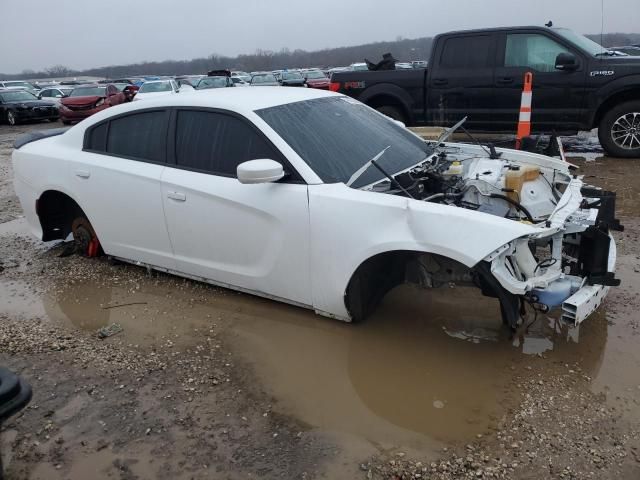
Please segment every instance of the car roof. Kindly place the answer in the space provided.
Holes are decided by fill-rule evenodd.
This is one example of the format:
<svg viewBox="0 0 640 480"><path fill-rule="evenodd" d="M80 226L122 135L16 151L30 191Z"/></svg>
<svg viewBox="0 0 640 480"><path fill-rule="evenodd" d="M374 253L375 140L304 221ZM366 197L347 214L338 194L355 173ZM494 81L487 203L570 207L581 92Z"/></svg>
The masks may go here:
<svg viewBox="0 0 640 480"><path fill-rule="evenodd" d="M183 92L178 95L163 96L146 100L142 102L131 102L113 107L94 115L87 120L100 120L115 114L130 112L141 109L160 107L194 107L215 108L248 114L256 110L273 107L285 104L326 97L344 96L343 95L318 89L312 89L273 87L264 86L257 88L226 88L199 90ZM87 121L86 125L96 123Z"/></svg>

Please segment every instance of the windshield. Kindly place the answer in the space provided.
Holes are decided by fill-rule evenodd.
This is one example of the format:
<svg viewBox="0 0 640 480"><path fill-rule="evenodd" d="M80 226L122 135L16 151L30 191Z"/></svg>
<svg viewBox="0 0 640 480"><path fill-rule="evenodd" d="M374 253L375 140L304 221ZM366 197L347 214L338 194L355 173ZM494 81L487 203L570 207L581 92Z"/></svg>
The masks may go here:
<svg viewBox="0 0 640 480"><path fill-rule="evenodd" d="M301 74L297 72L283 72L281 77L285 80L302 80L303 78Z"/></svg>
<svg viewBox="0 0 640 480"><path fill-rule="evenodd" d="M227 77L206 77L199 81L196 87L198 89L221 88L227 86Z"/></svg>
<svg viewBox="0 0 640 480"><path fill-rule="evenodd" d="M145 93L166 92L174 90L170 82L153 82L151 83L145 83L139 88L139 93Z"/></svg>
<svg viewBox="0 0 640 480"><path fill-rule="evenodd" d="M262 109L255 111L309 165L324 182L329 183L341 182L346 183L356 171L387 147L390 146L378 162L388 173L393 174L419 163L427 157L427 144L407 130L375 111L361 103L347 97L326 97ZM358 188L378 181L384 178L378 168L370 167L351 186Z"/></svg>
<svg viewBox="0 0 640 480"><path fill-rule="evenodd" d="M326 79L326 77L322 72L318 71L311 71L306 73L306 77L309 79Z"/></svg>
<svg viewBox="0 0 640 480"><path fill-rule="evenodd" d="M122 91L131 84L123 83L114 83L113 85L120 91Z"/></svg>
<svg viewBox="0 0 640 480"><path fill-rule="evenodd" d="M23 101L28 101L37 100L37 97L30 93L26 91L22 90L17 90L15 91L7 92L3 92L0 96L1 99L6 102Z"/></svg>
<svg viewBox="0 0 640 480"><path fill-rule="evenodd" d="M277 83L277 81L274 75L270 74L266 74L264 75L257 75L252 77L251 82L252 83Z"/></svg>
<svg viewBox="0 0 640 480"><path fill-rule="evenodd" d="M607 49L599 44L582 35L578 34L573 31L569 29L562 28L558 28L553 30L572 43L576 45L589 53L590 55L595 56L602 53L607 51Z"/></svg>
<svg viewBox="0 0 640 480"><path fill-rule="evenodd" d="M106 97L106 87L79 87L81 88L76 88L71 92L70 97L96 96Z"/></svg>

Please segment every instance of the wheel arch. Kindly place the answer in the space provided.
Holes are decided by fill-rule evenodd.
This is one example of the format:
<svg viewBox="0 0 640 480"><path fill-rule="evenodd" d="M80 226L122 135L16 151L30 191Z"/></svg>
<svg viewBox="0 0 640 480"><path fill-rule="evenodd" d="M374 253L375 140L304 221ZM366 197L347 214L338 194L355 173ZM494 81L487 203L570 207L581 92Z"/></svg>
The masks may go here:
<svg viewBox="0 0 640 480"><path fill-rule="evenodd" d="M396 85L390 84L378 84L367 89L358 99L374 109L384 106L390 106L398 108L405 117L408 122L413 122L413 116L411 110L412 99L408 93Z"/></svg>
<svg viewBox="0 0 640 480"><path fill-rule="evenodd" d="M607 112L616 106L627 101L640 100L640 86L636 86L634 87L629 87L615 92L606 97L606 99L600 103L595 113L591 124L591 128L597 128Z"/></svg>
<svg viewBox="0 0 640 480"><path fill-rule="evenodd" d="M360 262L351 275L344 291L344 301L345 307L352 321L357 322L362 321L370 315L389 291L403 283L412 283L427 288L436 288L451 282L474 285L480 289L485 296L497 298L500 302L503 321L514 328L519 319L519 298L505 290L492 275L488 264L482 261L472 266L467 265L458 259L422 250L389 250L372 255Z"/></svg>
<svg viewBox="0 0 640 480"><path fill-rule="evenodd" d="M73 220L79 216L85 216L91 223L91 219L81 207L77 200L67 192L62 189L56 188L48 188L43 191L36 200L36 213L40 222L42 233L42 240L47 241L67 238L70 233Z"/></svg>

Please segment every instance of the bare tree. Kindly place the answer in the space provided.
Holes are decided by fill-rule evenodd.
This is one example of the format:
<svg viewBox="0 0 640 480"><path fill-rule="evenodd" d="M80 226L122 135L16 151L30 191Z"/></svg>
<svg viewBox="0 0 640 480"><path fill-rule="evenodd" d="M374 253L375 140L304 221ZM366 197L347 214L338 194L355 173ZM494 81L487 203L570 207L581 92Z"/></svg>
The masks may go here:
<svg viewBox="0 0 640 480"><path fill-rule="evenodd" d="M65 66L61 65L55 65L46 69L45 68L45 72L48 76L55 77L63 77L68 76L72 74L72 70Z"/></svg>

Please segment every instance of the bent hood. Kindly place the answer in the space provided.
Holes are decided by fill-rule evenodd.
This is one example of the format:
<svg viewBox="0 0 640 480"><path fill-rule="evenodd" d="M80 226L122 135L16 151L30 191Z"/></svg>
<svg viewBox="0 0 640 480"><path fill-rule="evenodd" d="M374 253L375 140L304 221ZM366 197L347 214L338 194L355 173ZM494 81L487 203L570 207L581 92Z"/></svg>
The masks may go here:
<svg viewBox="0 0 640 480"><path fill-rule="evenodd" d="M77 105L82 105L93 104L97 103L101 99L106 97L100 96L80 96L78 97L67 97L62 99L61 102L64 106L70 105L74 106Z"/></svg>

